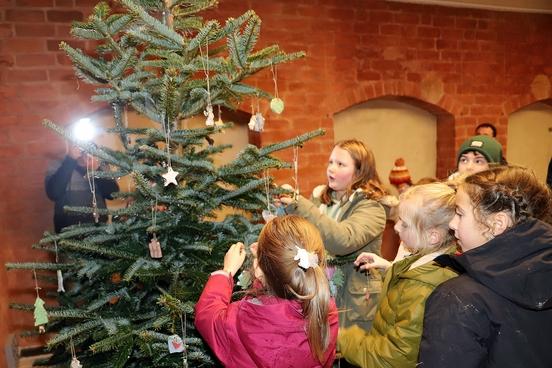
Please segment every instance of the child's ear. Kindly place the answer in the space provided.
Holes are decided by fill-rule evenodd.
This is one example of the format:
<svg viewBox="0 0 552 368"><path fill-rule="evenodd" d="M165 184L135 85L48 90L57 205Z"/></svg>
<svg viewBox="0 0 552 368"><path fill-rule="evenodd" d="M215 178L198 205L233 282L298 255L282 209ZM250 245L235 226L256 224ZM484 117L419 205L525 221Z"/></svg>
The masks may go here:
<svg viewBox="0 0 552 368"><path fill-rule="evenodd" d="M438 244L442 241L442 236L440 232L433 228L433 229L428 230L428 239L431 246Z"/></svg>
<svg viewBox="0 0 552 368"><path fill-rule="evenodd" d="M493 214L492 219L490 225L492 232L492 236L498 236L504 232L514 224L511 217L506 211L502 211Z"/></svg>

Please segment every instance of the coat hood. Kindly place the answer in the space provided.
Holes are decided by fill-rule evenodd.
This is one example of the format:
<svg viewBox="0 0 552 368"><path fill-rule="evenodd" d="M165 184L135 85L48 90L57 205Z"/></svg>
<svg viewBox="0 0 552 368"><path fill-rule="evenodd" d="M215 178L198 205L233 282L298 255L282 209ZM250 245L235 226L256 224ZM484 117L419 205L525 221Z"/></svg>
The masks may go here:
<svg viewBox="0 0 552 368"><path fill-rule="evenodd" d="M535 219L529 219L491 240L485 244L455 257L455 262L461 266L467 274L496 293L526 309L537 310L552 309L552 225Z"/></svg>
<svg viewBox="0 0 552 368"><path fill-rule="evenodd" d="M278 302L276 298L263 296L259 298L250 299L241 303L237 324L237 332L250 357L255 361L257 367L321 367L326 365L316 361L310 353L310 348L306 333L306 323L303 317L301 306L297 301ZM330 318L330 324L335 324L337 329L337 316ZM331 346L325 358L328 359L335 346Z"/></svg>

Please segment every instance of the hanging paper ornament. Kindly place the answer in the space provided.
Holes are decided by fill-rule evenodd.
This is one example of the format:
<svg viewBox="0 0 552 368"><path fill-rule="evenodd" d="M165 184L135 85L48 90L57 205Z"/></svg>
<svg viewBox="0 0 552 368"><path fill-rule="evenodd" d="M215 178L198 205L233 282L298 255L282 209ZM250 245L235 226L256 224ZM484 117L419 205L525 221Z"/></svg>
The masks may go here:
<svg viewBox="0 0 552 368"><path fill-rule="evenodd" d="M279 98L272 98L270 102L270 106L271 110L277 114L281 114L283 112L284 108L284 101Z"/></svg>
<svg viewBox="0 0 552 368"><path fill-rule="evenodd" d="M249 129L255 131L259 132L263 131L265 122L265 119L260 112L258 112L253 115L252 115L248 124Z"/></svg>
<svg viewBox="0 0 552 368"><path fill-rule="evenodd" d="M252 273L247 270L243 270L238 277L237 285L239 286L243 289L247 289L250 287L253 278L251 274Z"/></svg>
<svg viewBox="0 0 552 368"><path fill-rule="evenodd" d="M96 224L99 223L100 216L98 211L97 207L94 207L93 210L93 214L92 212L94 220L94 221Z"/></svg>
<svg viewBox="0 0 552 368"><path fill-rule="evenodd" d="M179 174L179 172L173 170L171 166L168 166L168 170L167 173L163 174L162 176L165 181L164 185L165 187L169 185L170 184L178 185L176 178Z"/></svg>
<svg viewBox="0 0 552 368"><path fill-rule="evenodd" d="M71 361L70 368L82 368L82 366L79 360L75 357L73 357Z"/></svg>
<svg viewBox="0 0 552 368"><path fill-rule="evenodd" d="M212 105L208 104L205 111L204 110L204 114L206 117L206 126L211 127L215 125L214 119L214 115Z"/></svg>
<svg viewBox="0 0 552 368"><path fill-rule="evenodd" d="M151 258L158 259L158 258L162 258L162 253L160 243L157 238L155 233L154 234L148 246L149 248Z"/></svg>
<svg viewBox="0 0 552 368"><path fill-rule="evenodd" d="M65 292L64 286L63 283L63 277L62 272L61 270L57 270L57 284L58 286L57 291L60 292Z"/></svg>
<svg viewBox="0 0 552 368"><path fill-rule="evenodd" d="M45 302L37 295L37 297L34 304L34 325L39 327L39 332L44 334L45 330L44 325L48 323L48 318L46 309L44 307Z"/></svg>
<svg viewBox="0 0 552 368"><path fill-rule="evenodd" d="M262 211L262 216L265 222L266 223L267 223L272 220L276 217L277 217L277 215L266 209Z"/></svg>
<svg viewBox="0 0 552 368"><path fill-rule="evenodd" d="M177 335L170 335L168 339L168 344L169 352L172 353L177 353L185 351L185 346L183 340Z"/></svg>

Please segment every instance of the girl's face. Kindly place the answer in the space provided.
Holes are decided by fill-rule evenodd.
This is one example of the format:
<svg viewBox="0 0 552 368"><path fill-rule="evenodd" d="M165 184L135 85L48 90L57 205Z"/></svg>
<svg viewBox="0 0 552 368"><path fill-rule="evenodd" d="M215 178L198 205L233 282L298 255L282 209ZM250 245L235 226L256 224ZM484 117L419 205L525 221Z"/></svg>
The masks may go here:
<svg viewBox="0 0 552 368"><path fill-rule="evenodd" d="M411 206L412 205L411 200L406 199L400 202L398 211L399 215L398 221L395 224L394 229L399 236L404 245L406 249L413 253L419 250L419 242L417 234L417 230L410 220Z"/></svg>
<svg viewBox="0 0 552 368"><path fill-rule="evenodd" d="M340 147L336 146L331 153L328 164L327 171L328 184L330 188L337 192L338 195L344 193L352 183L356 172L355 164L354 160L348 152Z"/></svg>
<svg viewBox="0 0 552 368"><path fill-rule="evenodd" d="M461 155L458 164L458 172L461 174L473 174L489 169L489 164L487 160L483 155L478 152L474 151L470 151Z"/></svg>
<svg viewBox="0 0 552 368"><path fill-rule="evenodd" d="M485 225L479 222L475 217L474 210L475 210L467 193L460 187L457 192L456 199L456 211L455 215L448 225L454 232L455 237L456 237L461 248L464 252L478 247L484 244L489 240L485 235L488 230Z"/></svg>

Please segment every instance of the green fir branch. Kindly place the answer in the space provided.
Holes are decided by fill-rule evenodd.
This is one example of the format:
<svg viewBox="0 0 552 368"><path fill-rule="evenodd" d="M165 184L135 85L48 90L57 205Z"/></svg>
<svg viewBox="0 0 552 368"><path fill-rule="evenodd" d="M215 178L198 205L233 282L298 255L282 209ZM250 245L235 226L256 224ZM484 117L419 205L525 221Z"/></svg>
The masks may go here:
<svg viewBox="0 0 552 368"><path fill-rule="evenodd" d="M114 298L125 298L130 299L127 288L124 287L120 289L101 296L101 297L93 301L88 301L88 306L87 304L86 309L89 313L95 311L107 304Z"/></svg>
<svg viewBox="0 0 552 368"><path fill-rule="evenodd" d="M61 270L63 271L72 269L75 265L74 264L60 263L54 263L32 262L25 263L6 263L5 266L7 270L37 270L52 271Z"/></svg>
<svg viewBox="0 0 552 368"><path fill-rule="evenodd" d="M305 133L301 135L283 142L278 143L267 146L260 149L258 153L262 156L265 156L274 152L282 150L291 147L296 146L300 146L307 141L315 137L325 135L325 129L318 129L313 131Z"/></svg>
<svg viewBox="0 0 552 368"><path fill-rule="evenodd" d="M229 200L242 195L262 185L264 185L265 181L264 179L258 179L256 180L252 180L241 187L235 190L227 192L226 194L216 199L217 203L221 204Z"/></svg>
<svg viewBox="0 0 552 368"><path fill-rule="evenodd" d="M88 73L93 76L97 83L105 84L109 79L104 70L107 69L103 64L104 71L100 65L95 65L99 62L90 57L86 55L80 50L75 49L64 42L61 42L59 47L69 56L75 66L82 71Z"/></svg>
<svg viewBox="0 0 552 368"><path fill-rule="evenodd" d="M261 20L256 14L252 14L252 15L248 20L244 31L240 39L240 49L243 53L247 57L253 49L256 44L258 40L259 35L261 26Z"/></svg>
<svg viewBox="0 0 552 368"><path fill-rule="evenodd" d="M86 333L91 333L93 330L102 325L102 321L99 319L94 319L77 325L76 326L62 329L57 335L50 339L47 343L47 347L50 351L56 346L63 343L67 344L71 339L76 337L81 334Z"/></svg>
<svg viewBox="0 0 552 368"><path fill-rule="evenodd" d="M62 240L58 245L64 247L71 249L76 250L83 253L94 254L104 257L130 260L134 260L138 258L138 256L132 253L127 252L111 248L100 246L83 241Z"/></svg>
<svg viewBox="0 0 552 368"><path fill-rule="evenodd" d="M132 0L121 0L122 3L136 15L146 24L153 29L156 33L169 40L176 45L183 45L183 39L180 35L170 28L155 18L150 15L145 9L138 5Z"/></svg>

